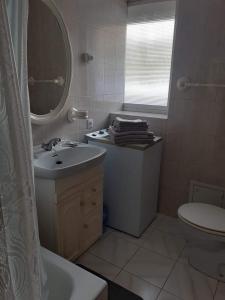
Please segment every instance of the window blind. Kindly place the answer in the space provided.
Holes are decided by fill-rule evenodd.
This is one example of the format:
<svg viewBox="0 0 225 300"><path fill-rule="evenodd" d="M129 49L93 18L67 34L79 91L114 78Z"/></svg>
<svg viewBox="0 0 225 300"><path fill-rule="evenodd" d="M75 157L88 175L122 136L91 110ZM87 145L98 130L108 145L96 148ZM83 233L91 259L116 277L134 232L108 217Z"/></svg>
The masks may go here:
<svg viewBox="0 0 225 300"><path fill-rule="evenodd" d="M170 75L173 42L175 18L176 1L166 1L162 2L156 2L134 5L128 7L128 18L127 31L126 52L125 75L125 103L159 106L167 106L168 98Z"/></svg>

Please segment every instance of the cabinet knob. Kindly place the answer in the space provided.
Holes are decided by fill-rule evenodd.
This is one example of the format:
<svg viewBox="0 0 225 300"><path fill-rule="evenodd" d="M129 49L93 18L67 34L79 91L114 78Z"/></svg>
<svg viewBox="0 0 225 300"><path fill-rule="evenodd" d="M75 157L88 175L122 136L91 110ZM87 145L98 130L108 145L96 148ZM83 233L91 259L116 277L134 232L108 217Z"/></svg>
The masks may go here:
<svg viewBox="0 0 225 300"><path fill-rule="evenodd" d="M92 205L95 206L96 206L97 203L96 202L92 202Z"/></svg>
<svg viewBox="0 0 225 300"><path fill-rule="evenodd" d="M88 225L86 224L85 223L83 227L86 229L88 228Z"/></svg>
<svg viewBox="0 0 225 300"><path fill-rule="evenodd" d="M85 202L83 201L82 202L81 200L80 205L82 208L85 204Z"/></svg>
<svg viewBox="0 0 225 300"><path fill-rule="evenodd" d="M96 188L92 188L93 193L94 192L97 192L97 189Z"/></svg>

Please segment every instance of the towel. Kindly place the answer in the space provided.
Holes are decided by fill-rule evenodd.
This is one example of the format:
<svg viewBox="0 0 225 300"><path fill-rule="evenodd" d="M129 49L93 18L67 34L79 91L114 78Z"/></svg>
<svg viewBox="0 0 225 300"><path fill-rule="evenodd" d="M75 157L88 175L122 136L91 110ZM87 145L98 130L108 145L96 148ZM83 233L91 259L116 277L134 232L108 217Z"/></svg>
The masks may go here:
<svg viewBox="0 0 225 300"><path fill-rule="evenodd" d="M150 137L154 137L154 133L150 131L142 130L131 130L119 132L115 130L116 129L112 126L110 126L109 129L109 133L110 133L116 137L129 136L144 136L146 138Z"/></svg>
<svg viewBox="0 0 225 300"><path fill-rule="evenodd" d="M134 119L125 119L118 117L116 117L114 121L115 123L126 124L130 125L131 124L139 124L146 123L146 121L142 121L141 119L137 119L133 120Z"/></svg>
<svg viewBox="0 0 225 300"><path fill-rule="evenodd" d="M147 121L143 121L139 119L133 120L125 119L119 118L121 117L116 117L114 120L112 125L115 131L119 132L136 131L144 131L148 130L148 126Z"/></svg>
<svg viewBox="0 0 225 300"><path fill-rule="evenodd" d="M147 131L135 131L121 132L117 132L113 129L115 128L111 126L109 128L109 132L110 138L112 142L118 145L133 144L150 144L152 143L154 139L154 135L153 132Z"/></svg>
<svg viewBox="0 0 225 300"><path fill-rule="evenodd" d="M154 138L154 133L150 131L149 130L147 122L140 119L131 120L118 117L116 117L113 122L111 127L110 125L109 130L109 132L110 138L112 142L118 145L135 144L150 144L153 142Z"/></svg>
<svg viewBox="0 0 225 300"><path fill-rule="evenodd" d="M130 138L126 137L128 138L123 138L117 139L112 136L110 136L112 142L117 145L121 145L138 144L152 144L154 140L154 138L133 138L135 137Z"/></svg>

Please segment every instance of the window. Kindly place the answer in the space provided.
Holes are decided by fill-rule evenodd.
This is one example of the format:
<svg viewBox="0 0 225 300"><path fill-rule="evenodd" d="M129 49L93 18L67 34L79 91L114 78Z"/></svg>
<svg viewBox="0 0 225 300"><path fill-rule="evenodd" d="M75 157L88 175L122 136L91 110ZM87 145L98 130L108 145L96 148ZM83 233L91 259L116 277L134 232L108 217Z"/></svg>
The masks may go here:
<svg viewBox="0 0 225 300"><path fill-rule="evenodd" d="M132 5L128 7L128 20L127 29L126 52L125 77L125 97L124 110L151 112L167 112L170 77L172 53L175 22L175 13L176 1L165 1L163 2L154 2L142 4Z"/></svg>

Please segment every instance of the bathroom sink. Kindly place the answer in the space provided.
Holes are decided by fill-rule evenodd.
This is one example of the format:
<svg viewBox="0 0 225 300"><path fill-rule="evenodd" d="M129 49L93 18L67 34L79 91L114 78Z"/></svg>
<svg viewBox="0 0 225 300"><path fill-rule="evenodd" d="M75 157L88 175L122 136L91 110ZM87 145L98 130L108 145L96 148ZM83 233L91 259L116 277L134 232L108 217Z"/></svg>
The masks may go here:
<svg viewBox="0 0 225 300"><path fill-rule="evenodd" d="M34 172L36 177L47 178L53 179L72 175L76 172L83 168L90 166L95 165L102 162L107 151L104 148L92 145L81 143L74 147L59 145L55 146L52 151L46 151L39 146L34 147Z"/></svg>

